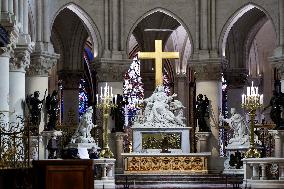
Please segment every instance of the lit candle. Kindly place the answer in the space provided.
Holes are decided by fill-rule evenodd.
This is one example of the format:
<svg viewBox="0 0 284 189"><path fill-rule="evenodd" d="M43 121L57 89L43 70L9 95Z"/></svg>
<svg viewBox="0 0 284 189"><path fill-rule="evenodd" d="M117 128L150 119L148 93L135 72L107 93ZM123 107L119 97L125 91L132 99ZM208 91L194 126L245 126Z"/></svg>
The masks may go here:
<svg viewBox="0 0 284 189"><path fill-rule="evenodd" d="M250 87L247 87L247 96L250 96Z"/></svg>

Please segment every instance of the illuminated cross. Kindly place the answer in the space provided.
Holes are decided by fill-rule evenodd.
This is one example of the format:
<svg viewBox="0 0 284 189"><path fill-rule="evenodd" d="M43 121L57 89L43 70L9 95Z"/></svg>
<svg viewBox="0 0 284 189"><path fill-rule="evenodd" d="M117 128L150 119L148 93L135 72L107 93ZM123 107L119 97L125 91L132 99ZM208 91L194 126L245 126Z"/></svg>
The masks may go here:
<svg viewBox="0 0 284 189"><path fill-rule="evenodd" d="M179 52L162 52L162 40L155 40L155 52L138 52L138 58L141 59L155 59L155 77L156 87L160 85L163 85L163 78L162 63L162 59L178 59L179 57Z"/></svg>

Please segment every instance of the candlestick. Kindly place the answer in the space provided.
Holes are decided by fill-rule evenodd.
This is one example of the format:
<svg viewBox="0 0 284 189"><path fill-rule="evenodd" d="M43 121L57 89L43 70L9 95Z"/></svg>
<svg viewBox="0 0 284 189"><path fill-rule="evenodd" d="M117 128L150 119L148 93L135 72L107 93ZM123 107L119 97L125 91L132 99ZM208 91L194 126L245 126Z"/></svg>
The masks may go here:
<svg viewBox="0 0 284 189"><path fill-rule="evenodd" d="M246 110L248 111L250 118L250 146L249 150L245 153L245 157L248 158L253 158L260 157L260 155L259 151L255 148L254 137L254 120L256 113L256 111L257 109L262 107L263 103L263 94L259 95L258 92L258 87L253 87L253 81L251 87L247 87L247 95L242 94L242 107Z"/></svg>

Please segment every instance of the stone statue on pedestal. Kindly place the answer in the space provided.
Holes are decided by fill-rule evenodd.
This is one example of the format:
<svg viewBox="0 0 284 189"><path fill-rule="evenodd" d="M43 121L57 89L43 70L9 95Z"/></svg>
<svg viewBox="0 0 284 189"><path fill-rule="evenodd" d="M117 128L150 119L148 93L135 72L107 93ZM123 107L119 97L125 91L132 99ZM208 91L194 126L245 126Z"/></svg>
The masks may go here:
<svg viewBox="0 0 284 189"><path fill-rule="evenodd" d="M91 131L95 126L92 121L93 113L93 108L91 107L89 107L83 115L78 126L78 127L75 132L71 139L71 143L95 143L95 141L93 137L91 135Z"/></svg>
<svg viewBox="0 0 284 189"><path fill-rule="evenodd" d="M32 94L27 96L26 98L26 102L29 112L29 118L30 122L33 127L37 127L38 128L40 124L41 120L41 111L43 106L43 102L45 98L45 96L41 101L39 98L40 92L38 91L36 91ZM32 133L35 134L36 134L35 128L32 128ZM38 135L38 132L37 133Z"/></svg>
<svg viewBox="0 0 284 189"><path fill-rule="evenodd" d="M231 108L231 117L226 119L221 115L219 117L220 120L228 123L231 129L233 129L233 137L229 140L228 144L231 145L237 145L235 146L242 145L249 145L249 130L245 121L244 117L237 113L235 108Z"/></svg>
<svg viewBox="0 0 284 189"><path fill-rule="evenodd" d="M209 118L209 99L204 94L204 100L202 94L198 94L197 96L196 105L196 117L198 121L199 131L202 132L210 132L210 128L207 123L207 119Z"/></svg>
<svg viewBox="0 0 284 189"><path fill-rule="evenodd" d="M57 92L55 89L50 96L49 94L46 98L46 110L49 118L48 119L47 128L46 126L45 130L50 131L55 130L57 119L58 105Z"/></svg>
<svg viewBox="0 0 284 189"><path fill-rule="evenodd" d="M273 95L270 100L270 104L269 105L265 107L263 111L264 111L269 107L271 107L270 116L271 119L276 125L275 129L277 130L281 130L284 129L284 120L281 114L283 114L284 104L284 95L281 91L280 93L275 90L273 91Z"/></svg>

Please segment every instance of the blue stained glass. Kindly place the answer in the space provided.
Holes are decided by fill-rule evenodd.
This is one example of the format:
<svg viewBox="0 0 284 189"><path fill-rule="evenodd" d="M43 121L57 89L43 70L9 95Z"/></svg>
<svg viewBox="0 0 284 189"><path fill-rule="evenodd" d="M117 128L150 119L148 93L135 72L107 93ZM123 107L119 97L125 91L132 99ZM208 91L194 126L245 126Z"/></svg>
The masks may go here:
<svg viewBox="0 0 284 189"><path fill-rule="evenodd" d="M79 89L79 117L80 119L85 112L88 107L88 97L85 86L86 85L86 81L83 79L80 80Z"/></svg>

